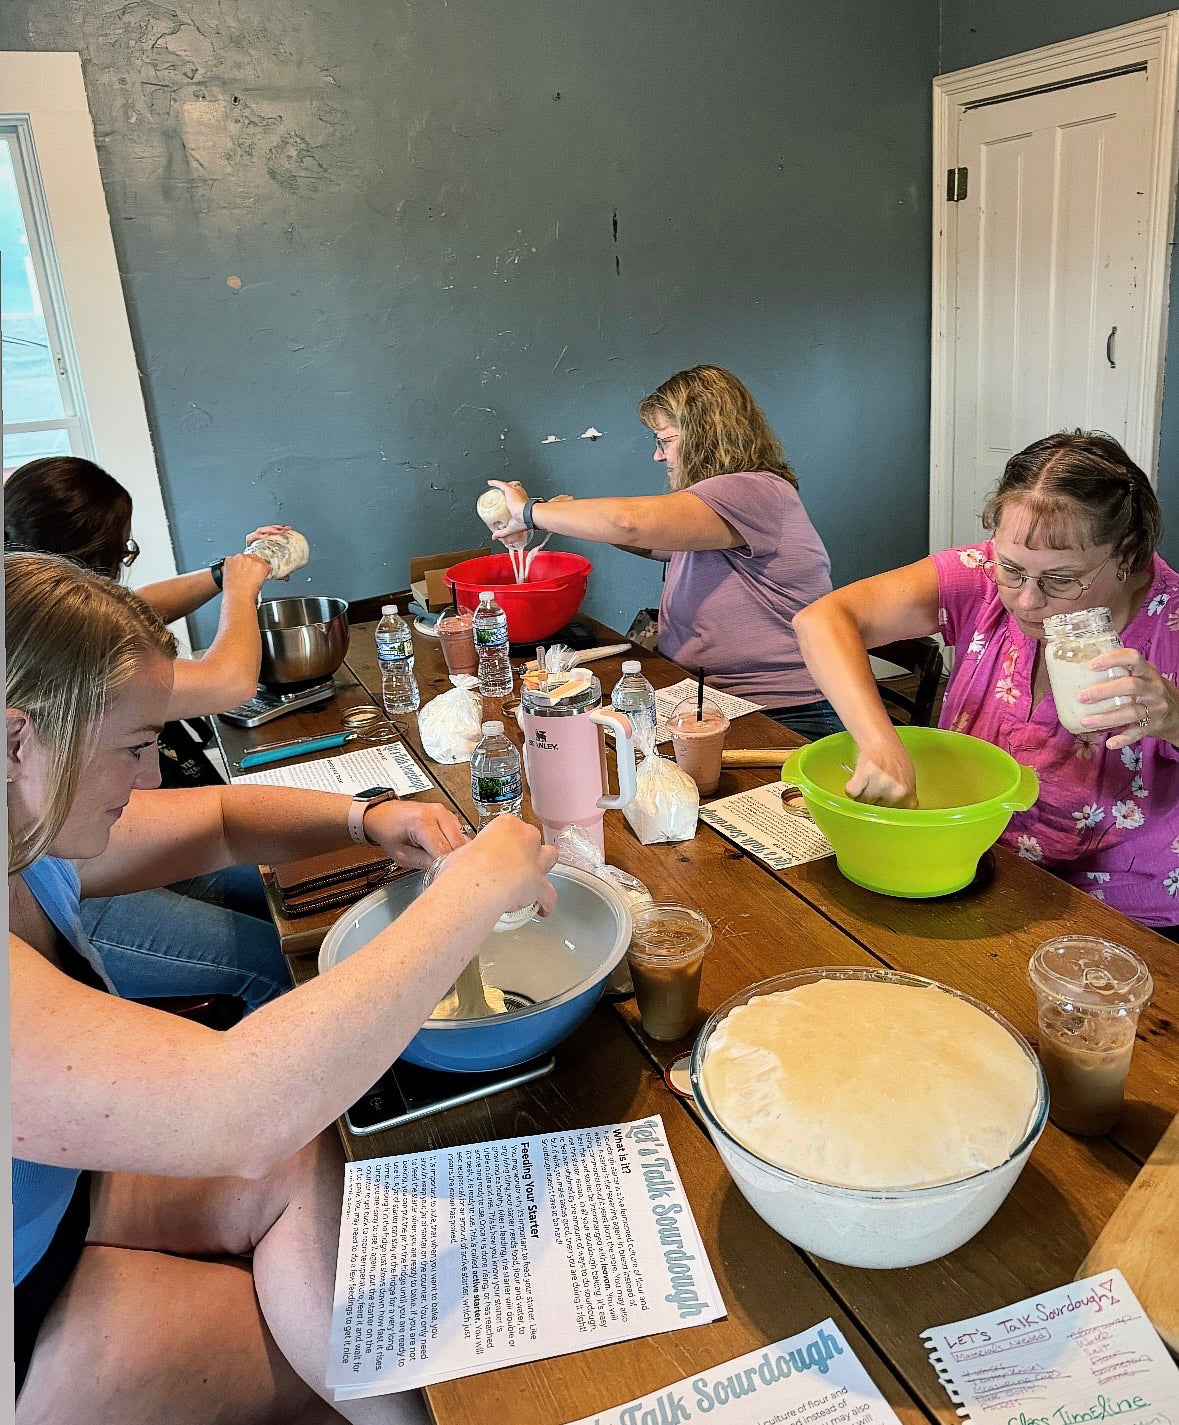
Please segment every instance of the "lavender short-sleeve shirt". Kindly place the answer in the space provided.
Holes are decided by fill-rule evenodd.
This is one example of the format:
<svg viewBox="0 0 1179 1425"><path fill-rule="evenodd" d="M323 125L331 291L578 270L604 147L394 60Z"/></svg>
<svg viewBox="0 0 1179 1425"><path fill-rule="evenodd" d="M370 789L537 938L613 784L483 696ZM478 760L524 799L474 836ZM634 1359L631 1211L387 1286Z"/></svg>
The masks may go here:
<svg viewBox="0 0 1179 1425"><path fill-rule="evenodd" d="M933 555L939 586L939 627L956 652L939 724L987 740L1036 770L1040 780L1040 798L1027 813L1014 815L1001 840L1024 857L1059 873L1072 883L1146 925L1170 927L1179 924L1179 750L1149 735L1121 751L1107 751L1105 733L1075 736L1060 725L1051 691L1034 709L1031 700L1037 641L1019 629L980 566L994 555L990 542ZM1163 675L1173 680L1179 675L1179 576L1155 555L1150 586L1135 617L1121 634L1122 643L1139 651Z"/></svg>
<svg viewBox="0 0 1179 1425"><path fill-rule="evenodd" d="M794 614L831 590L829 557L791 482L768 472L745 472L713 476L691 486L689 491L727 521L740 535L744 544L731 549L673 553L668 564L659 615L659 652L692 670L702 667L712 685L770 708L798 706L822 697L805 666L791 624Z"/></svg>

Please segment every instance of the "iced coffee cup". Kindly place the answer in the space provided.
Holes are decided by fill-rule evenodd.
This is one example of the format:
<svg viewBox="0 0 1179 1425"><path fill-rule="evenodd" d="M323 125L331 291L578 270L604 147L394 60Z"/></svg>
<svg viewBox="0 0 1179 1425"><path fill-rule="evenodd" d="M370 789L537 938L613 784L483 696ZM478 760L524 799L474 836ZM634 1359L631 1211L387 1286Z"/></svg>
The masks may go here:
<svg viewBox="0 0 1179 1425"><path fill-rule="evenodd" d="M705 698L699 712L695 698L685 700L677 705L668 721L676 762L695 782L702 797L715 792L719 783L722 754L729 721L714 702Z"/></svg>
<svg viewBox="0 0 1179 1425"><path fill-rule="evenodd" d="M449 609L438 619L436 629L447 668L451 675L465 674L478 675L478 661L473 632L473 615L470 611Z"/></svg>
<svg viewBox="0 0 1179 1425"><path fill-rule="evenodd" d="M1027 973L1038 1000L1039 1052L1050 1090L1050 1117L1060 1128L1083 1136L1108 1133L1120 1116L1140 1011L1151 995L1154 982L1146 965L1135 952L1104 939L1079 935L1061 937L1042 944L1032 956Z"/></svg>
<svg viewBox="0 0 1179 1425"><path fill-rule="evenodd" d="M696 1019L703 959L712 941L712 927L705 915L691 907L670 903L653 903L632 912L632 941L627 955L643 1029L653 1040L679 1040L692 1031Z"/></svg>

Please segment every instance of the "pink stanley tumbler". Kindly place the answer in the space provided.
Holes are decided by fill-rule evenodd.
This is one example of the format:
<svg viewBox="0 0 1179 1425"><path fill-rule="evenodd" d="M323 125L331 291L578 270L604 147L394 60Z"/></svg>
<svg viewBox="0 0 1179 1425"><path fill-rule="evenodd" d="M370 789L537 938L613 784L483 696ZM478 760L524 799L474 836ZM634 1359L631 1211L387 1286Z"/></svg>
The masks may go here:
<svg viewBox="0 0 1179 1425"><path fill-rule="evenodd" d="M525 681L521 694L520 721L524 736L524 758L533 811L542 822L545 841L552 845L565 827L575 824L585 829L604 853L603 810L622 808L635 798L635 752L630 720L623 714L601 707L601 684L582 669ZM615 738L619 791L610 796L605 753L605 735Z"/></svg>

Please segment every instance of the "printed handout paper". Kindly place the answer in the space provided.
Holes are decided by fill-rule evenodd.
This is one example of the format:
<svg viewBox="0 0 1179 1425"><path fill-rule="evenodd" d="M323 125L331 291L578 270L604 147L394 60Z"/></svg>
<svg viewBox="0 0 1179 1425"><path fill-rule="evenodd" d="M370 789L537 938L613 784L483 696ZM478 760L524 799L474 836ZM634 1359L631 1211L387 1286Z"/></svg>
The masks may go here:
<svg viewBox="0 0 1179 1425"><path fill-rule="evenodd" d="M779 870L834 854L833 848L804 809L787 808L782 799L782 783L777 781L747 792L739 793L702 805L699 818L772 869Z"/></svg>
<svg viewBox="0 0 1179 1425"><path fill-rule="evenodd" d="M699 1419L726 1425L896 1425L899 1420L852 1351L835 1322L829 1318L818 1325L772 1345L704 1371L621 1406L585 1417L573 1425L662 1425Z"/></svg>
<svg viewBox="0 0 1179 1425"><path fill-rule="evenodd" d="M679 683L656 691L657 730L656 735L657 744L670 741L670 734L666 721L680 702L696 697L697 685L694 679L683 679ZM705 697L717 705L722 713L731 721L751 712L762 711L760 705L738 696L711 688L705 684Z"/></svg>
<svg viewBox="0 0 1179 1425"><path fill-rule="evenodd" d="M392 1392L714 1320L726 1313L658 1116L639 1121L350 1163L346 1171L327 1384L341 1398Z"/></svg>
<svg viewBox="0 0 1179 1425"><path fill-rule="evenodd" d="M434 784L415 762L403 743L397 741L361 749L336 756L293 763L235 777L234 785L273 785L336 792L352 795L375 786L388 786L403 797L429 789Z"/></svg>

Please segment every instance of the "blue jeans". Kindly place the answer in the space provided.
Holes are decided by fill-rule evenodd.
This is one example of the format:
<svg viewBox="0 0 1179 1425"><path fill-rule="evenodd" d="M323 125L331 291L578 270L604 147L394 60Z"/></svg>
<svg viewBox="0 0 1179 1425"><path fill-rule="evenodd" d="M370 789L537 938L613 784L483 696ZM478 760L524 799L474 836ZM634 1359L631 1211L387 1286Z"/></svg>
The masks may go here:
<svg viewBox="0 0 1179 1425"><path fill-rule="evenodd" d="M120 995L128 999L220 993L238 996L251 1011L290 988L292 980L268 911L259 874L254 867L242 866L195 878L172 887L106 898L83 899L81 906L82 923Z"/></svg>
<svg viewBox="0 0 1179 1425"><path fill-rule="evenodd" d="M845 730L833 707L825 698L807 704L791 707L763 710L770 718L810 741L814 741L825 736Z"/></svg>

